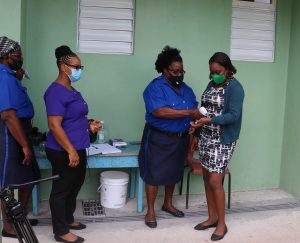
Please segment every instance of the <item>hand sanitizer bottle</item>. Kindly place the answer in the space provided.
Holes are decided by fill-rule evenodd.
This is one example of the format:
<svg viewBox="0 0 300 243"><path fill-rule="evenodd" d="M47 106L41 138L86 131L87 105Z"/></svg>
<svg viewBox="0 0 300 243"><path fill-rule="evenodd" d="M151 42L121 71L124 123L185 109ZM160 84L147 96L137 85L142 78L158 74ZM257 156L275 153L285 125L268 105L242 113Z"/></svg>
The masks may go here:
<svg viewBox="0 0 300 243"><path fill-rule="evenodd" d="M199 108L199 111L203 116L208 117L208 113L205 107L204 108L203 106Z"/></svg>
<svg viewBox="0 0 300 243"><path fill-rule="evenodd" d="M98 133L98 143L105 143L107 140L107 133L104 127L104 121L100 121L102 125L102 127L100 131Z"/></svg>

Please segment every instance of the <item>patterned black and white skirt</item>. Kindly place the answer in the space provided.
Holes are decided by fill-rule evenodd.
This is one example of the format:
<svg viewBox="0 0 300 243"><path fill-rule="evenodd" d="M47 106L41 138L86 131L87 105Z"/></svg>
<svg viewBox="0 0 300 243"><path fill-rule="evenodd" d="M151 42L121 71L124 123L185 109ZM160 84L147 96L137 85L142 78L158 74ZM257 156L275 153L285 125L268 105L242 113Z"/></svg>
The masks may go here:
<svg viewBox="0 0 300 243"><path fill-rule="evenodd" d="M236 143L237 142L234 142L230 144L221 144L219 139L212 139L203 135L201 135L199 139L199 157L202 165L207 171L211 172L220 173L224 173L225 169L227 168L228 164L230 161L233 154Z"/></svg>

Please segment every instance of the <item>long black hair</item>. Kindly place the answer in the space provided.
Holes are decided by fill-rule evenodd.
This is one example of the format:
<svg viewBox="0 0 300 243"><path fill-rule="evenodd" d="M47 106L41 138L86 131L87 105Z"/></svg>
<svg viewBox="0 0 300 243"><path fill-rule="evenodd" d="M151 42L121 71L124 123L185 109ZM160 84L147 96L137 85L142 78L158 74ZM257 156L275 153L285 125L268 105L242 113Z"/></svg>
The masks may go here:
<svg viewBox="0 0 300 243"><path fill-rule="evenodd" d="M161 53L158 54L157 59L155 63L155 69L156 69L158 73L162 73L164 69L164 68L168 68L173 62L182 62L182 58L180 55L180 50L176 49L178 48L173 48L167 45L168 46L165 46L161 52Z"/></svg>

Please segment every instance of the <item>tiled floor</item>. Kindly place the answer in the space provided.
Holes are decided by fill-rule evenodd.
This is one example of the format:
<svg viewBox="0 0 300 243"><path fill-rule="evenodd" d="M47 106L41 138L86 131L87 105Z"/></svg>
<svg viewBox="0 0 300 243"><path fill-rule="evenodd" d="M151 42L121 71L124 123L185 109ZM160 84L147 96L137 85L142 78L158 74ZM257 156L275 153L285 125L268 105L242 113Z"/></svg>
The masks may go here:
<svg viewBox="0 0 300 243"><path fill-rule="evenodd" d="M185 196L174 196L174 205L185 212L185 218L175 218L168 214L160 210L163 198L159 197L156 204L158 227L155 229L151 229L145 226L143 220L144 220L145 210L140 214L136 212L136 200L129 200L123 208L119 209L105 209L105 215L97 217L84 217L82 213L81 202L78 203L78 207L76 211L76 218L88 225L85 230L74 232L85 238L85 242L98 243L102 242L107 243L115 243L119 242L126 243L139 242L172 243L209 242L213 229L200 232L193 229L195 225L205 219L207 214L204 195L192 195L190 201L190 207L187 211L185 208ZM236 192L232 193L232 207L227 212L226 220L229 232L221 242L240 243L265 243L269 242L282 243L300 243L300 205L299 201L288 194L278 189L273 190L269 190L242 192ZM34 227L37 237L41 243L54 242L52 231L49 207L47 202L43 202L40 218L40 226ZM3 243L19 242L13 239L3 238Z"/></svg>

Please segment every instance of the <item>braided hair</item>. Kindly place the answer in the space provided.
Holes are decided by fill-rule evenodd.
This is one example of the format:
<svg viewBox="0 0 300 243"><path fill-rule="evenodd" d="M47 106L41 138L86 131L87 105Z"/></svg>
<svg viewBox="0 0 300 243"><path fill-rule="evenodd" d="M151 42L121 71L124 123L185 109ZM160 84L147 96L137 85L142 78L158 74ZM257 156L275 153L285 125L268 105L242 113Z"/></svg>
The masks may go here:
<svg viewBox="0 0 300 243"><path fill-rule="evenodd" d="M180 50L171 47L167 45L168 46L165 46L160 54L159 53L155 64L155 69L156 69L158 73L162 73L164 69L169 67L173 62L182 62L182 58L180 55Z"/></svg>
<svg viewBox="0 0 300 243"><path fill-rule="evenodd" d="M61 46L55 49L55 55L57 60L56 61L58 68L61 63L69 64L70 58L74 57L78 57L68 46L64 45Z"/></svg>
<svg viewBox="0 0 300 243"><path fill-rule="evenodd" d="M216 63L217 63L222 66L228 71L229 75L229 77L232 77L235 73L236 75L237 71L235 67L233 65L228 55L222 52L216 52L209 60L209 64Z"/></svg>

